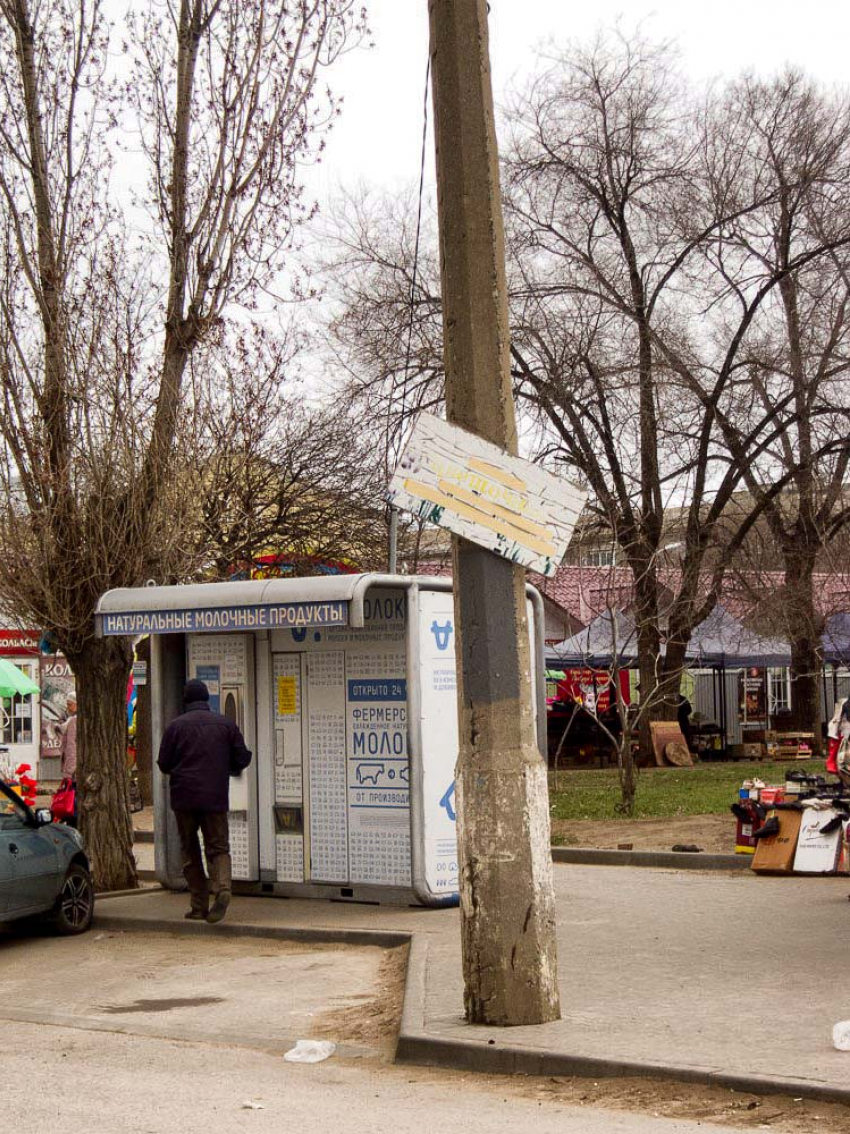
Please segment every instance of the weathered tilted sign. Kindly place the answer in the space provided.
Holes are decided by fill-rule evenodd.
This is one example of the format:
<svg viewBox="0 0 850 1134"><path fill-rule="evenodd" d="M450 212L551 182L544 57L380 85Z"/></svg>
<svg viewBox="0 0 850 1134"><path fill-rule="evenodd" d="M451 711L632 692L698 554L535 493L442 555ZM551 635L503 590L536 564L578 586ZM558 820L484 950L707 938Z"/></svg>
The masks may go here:
<svg viewBox="0 0 850 1134"><path fill-rule="evenodd" d="M503 557L548 576L553 575L563 557L587 494L571 483L553 475L523 459L511 456L478 436L424 412L419 417L390 482L388 496L390 503L482 546Z"/></svg>

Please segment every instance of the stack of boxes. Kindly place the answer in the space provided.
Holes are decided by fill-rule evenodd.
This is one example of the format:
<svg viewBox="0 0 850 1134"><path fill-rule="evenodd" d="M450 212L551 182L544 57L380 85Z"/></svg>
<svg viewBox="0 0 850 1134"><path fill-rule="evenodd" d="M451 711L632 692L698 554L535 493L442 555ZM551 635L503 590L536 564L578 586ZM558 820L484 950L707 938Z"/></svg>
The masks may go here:
<svg viewBox="0 0 850 1134"><path fill-rule="evenodd" d="M739 792L739 799L749 814L749 821L740 815L736 817L737 823L735 845L735 853L744 854L754 854L758 844L755 834L762 821L754 806L755 803L760 803L764 806L784 800L784 789L767 786L759 779L749 780L744 781ZM766 794L762 801L762 793ZM778 799L776 793L781 793Z"/></svg>

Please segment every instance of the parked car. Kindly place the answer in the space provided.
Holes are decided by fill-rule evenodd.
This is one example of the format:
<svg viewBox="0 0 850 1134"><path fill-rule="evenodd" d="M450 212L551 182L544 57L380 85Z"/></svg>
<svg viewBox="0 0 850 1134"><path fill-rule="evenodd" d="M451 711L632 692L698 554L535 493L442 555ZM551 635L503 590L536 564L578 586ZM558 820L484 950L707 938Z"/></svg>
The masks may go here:
<svg viewBox="0 0 850 1134"><path fill-rule="evenodd" d="M32 810L0 779L0 923L40 915L48 919L59 934L81 934L91 926L94 908L94 894L89 865L79 832L60 823L52 823L49 810Z"/></svg>

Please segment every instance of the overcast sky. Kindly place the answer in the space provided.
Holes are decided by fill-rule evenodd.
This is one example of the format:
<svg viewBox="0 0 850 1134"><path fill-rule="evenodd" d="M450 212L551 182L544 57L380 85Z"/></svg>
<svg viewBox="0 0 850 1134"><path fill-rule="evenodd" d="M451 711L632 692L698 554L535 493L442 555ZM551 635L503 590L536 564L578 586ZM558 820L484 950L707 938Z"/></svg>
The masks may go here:
<svg viewBox="0 0 850 1134"><path fill-rule="evenodd" d="M571 40L587 41L600 26L611 27L619 19L627 32L639 24L648 38L677 40L687 73L699 81L736 74L747 68L768 75L793 62L825 82L846 84L850 79L850 4L845 0L711 0L702 3L686 0L491 0L490 29L494 92L497 103L511 82L520 82L534 70L537 50L551 41L563 46ZM318 181L319 196L326 201L336 185L365 180L396 189L418 179L424 83L428 52L428 0L367 0L375 43L373 50L356 52L340 62L332 77L333 86L346 97L344 112L332 135ZM428 142L428 174L433 177L433 141Z"/></svg>

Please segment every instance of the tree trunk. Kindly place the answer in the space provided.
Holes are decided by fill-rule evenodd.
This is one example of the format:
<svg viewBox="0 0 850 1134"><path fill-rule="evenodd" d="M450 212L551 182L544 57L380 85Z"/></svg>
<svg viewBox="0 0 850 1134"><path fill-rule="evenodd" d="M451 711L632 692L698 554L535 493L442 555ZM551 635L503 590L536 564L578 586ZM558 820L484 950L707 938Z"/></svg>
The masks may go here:
<svg viewBox="0 0 850 1134"><path fill-rule="evenodd" d="M821 636L823 629L823 619L816 610L813 579L815 555L807 549L803 552L796 548L785 553L785 622L791 646L791 712L794 729L813 733L813 755L819 758L822 753L820 691L821 671Z"/></svg>
<svg viewBox="0 0 850 1134"><path fill-rule="evenodd" d="M641 763L654 763L649 723L653 704L657 699L657 689L660 678L660 636L658 626L658 609L657 584L653 563L651 557L647 563L640 561L630 564L635 580L635 612L639 674L639 725L638 729ZM634 800L628 801L624 795L622 801L623 809L627 815L632 813Z"/></svg>
<svg viewBox="0 0 850 1134"><path fill-rule="evenodd" d="M630 817L634 814L634 810L637 788L637 769L632 749L632 738L633 734L630 726L627 722L623 728L617 753L618 757L618 770L621 793L621 802L617 809L624 815Z"/></svg>
<svg viewBox="0 0 850 1134"><path fill-rule="evenodd" d="M795 634L792 642L791 659L791 704L792 716L795 728L813 734L812 751L814 756L819 758L822 754L820 692L819 694L821 664L818 650L819 642L810 635Z"/></svg>
<svg viewBox="0 0 850 1134"><path fill-rule="evenodd" d="M668 638L660 676L661 685L660 692L660 700L655 719L672 721L677 719L682 678L685 668L687 643L680 640L672 640Z"/></svg>
<svg viewBox="0 0 850 1134"><path fill-rule="evenodd" d="M91 863L95 888L100 891L136 888L138 883L135 861L133 857L127 758L126 692L131 660L130 643L118 637L91 640L82 653L68 658L75 673L78 705L78 751L77 778L79 825Z"/></svg>

